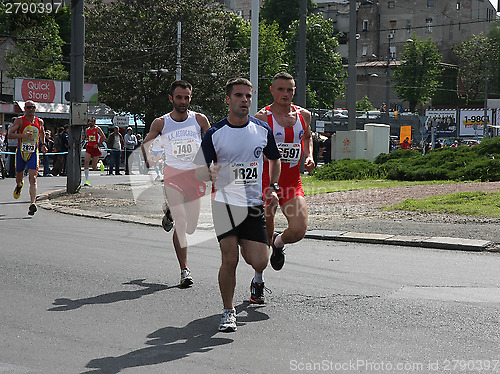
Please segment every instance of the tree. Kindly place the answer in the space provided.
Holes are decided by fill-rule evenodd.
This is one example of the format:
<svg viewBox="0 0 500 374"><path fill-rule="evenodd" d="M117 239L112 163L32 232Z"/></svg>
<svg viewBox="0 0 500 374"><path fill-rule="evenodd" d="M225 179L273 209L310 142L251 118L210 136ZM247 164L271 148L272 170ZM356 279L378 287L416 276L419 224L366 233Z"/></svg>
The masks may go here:
<svg viewBox="0 0 500 374"><path fill-rule="evenodd" d="M345 81L346 75L340 54L335 51L339 44L334 35L334 20L331 19L325 20L321 15L313 14L307 17L307 29L306 34L307 40L306 44L307 78L306 99L307 107L314 108L332 108L336 99L342 96L345 89ZM294 21L290 26L287 35L287 54L289 66L295 66L296 52L296 44L298 29L298 21Z"/></svg>
<svg viewBox="0 0 500 374"><path fill-rule="evenodd" d="M258 57L259 61L258 68L259 81L258 100L258 107L260 108L270 103L272 98L269 88L272 82L272 79L275 74L282 70L282 64L285 63L286 44L280 35L277 23L268 24L264 22L259 22L259 53ZM240 17L230 14L229 16L232 20L229 26L227 37L229 41L228 49L237 53L240 66L241 75L249 77L250 65L251 29L251 22L247 21Z"/></svg>
<svg viewBox="0 0 500 374"><path fill-rule="evenodd" d="M489 82L488 91L493 92L498 94L500 91L500 63L499 65L500 59L500 21L496 21L492 23L491 29L488 35L491 41L495 44L496 56L496 64L489 69L493 75L493 79Z"/></svg>
<svg viewBox="0 0 500 374"><path fill-rule="evenodd" d="M228 78L239 75L238 52L227 51L228 43L225 30L229 21L228 13L219 5L208 0L164 0L152 1L132 0L125 2L114 2L106 5L100 0L93 0L87 9L86 46L86 71L90 80L99 85L100 97L109 105L118 111L131 113L146 121L146 132L153 119L171 109L171 105L168 99L168 88L175 77L177 54L177 22L182 20L182 56L181 60L182 78L192 83L194 87L192 106L216 118L224 115L226 111L224 96L221 89Z"/></svg>
<svg viewBox="0 0 500 374"><path fill-rule="evenodd" d="M362 99L356 102L356 110L359 111L364 111L364 112L373 110L375 109L373 105L369 100L367 96L364 96Z"/></svg>
<svg viewBox="0 0 500 374"><path fill-rule="evenodd" d="M15 41L18 52L6 52L6 59L10 68L9 75L11 78L20 77L62 80L67 79L68 73L64 69L62 62L62 47L64 43L60 36L59 26L56 22L54 13L34 12L19 12L5 13L5 4L2 3L1 8L0 25L0 31L2 35L8 35ZM22 1L22 3L32 4L32 1Z"/></svg>
<svg viewBox="0 0 500 374"><path fill-rule="evenodd" d="M457 63L459 71L459 78L465 91L465 96L468 101L482 100L484 97L485 81L496 74L496 68L498 60L498 46L493 40L481 33L473 36L467 40L454 47L453 51L457 59Z"/></svg>
<svg viewBox="0 0 500 374"><path fill-rule="evenodd" d="M299 19L300 7L300 0L265 0L260 10L260 18L269 25L275 22L278 24L281 35L285 37L291 23ZM307 0L307 13L310 14L317 7L313 0Z"/></svg>
<svg viewBox="0 0 500 374"><path fill-rule="evenodd" d="M423 105L431 99L432 95L437 89L440 83L439 76L442 70L440 64L441 60L441 56L435 44L430 38L424 41L414 34L413 34L410 40L406 42L401 64L395 70L393 74L394 85L394 89L400 97L409 103L410 111L414 112L417 104Z"/></svg>

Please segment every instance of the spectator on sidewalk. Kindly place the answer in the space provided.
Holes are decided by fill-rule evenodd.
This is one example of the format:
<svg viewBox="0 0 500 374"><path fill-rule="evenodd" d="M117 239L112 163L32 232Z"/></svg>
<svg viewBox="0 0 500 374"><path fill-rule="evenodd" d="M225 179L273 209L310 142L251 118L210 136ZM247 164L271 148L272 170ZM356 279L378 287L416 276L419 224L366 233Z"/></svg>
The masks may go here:
<svg viewBox="0 0 500 374"><path fill-rule="evenodd" d="M127 132L124 137L124 141L125 161L125 174L127 175L131 174L131 162L129 162L129 159L132 154L134 150L137 146L138 142L136 137L133 133L133 131L131 127L127 127Z"/></svg>
<svg viewBox="0 0 500 374"><path fill-rule="evenodd" d="M135 158L138 164L138 166L140 174L147 174L148 172L147 167L146 169L145 163L142 157L142 151L141 153L140 148L143 141L142 136L139 132L136 136L137 140L137 144L136 149L138 149L139 151L135 153Z"/></svg>
<svg viewBox="0 0 500 374"><path fill-rule="evenodd" d="M50 160L51 160L53 156L52 155L44 154L43 157L43 176L46 177L51 177L53 176L50 171ZM51 130L45 130L45 141L47 149L47 153L53 153L54 149L54 140L51 134Z"/></svg>
<svg viewBox="0 0 500 374"><path fill-rule="evenodd" d="M401 149L403 150L407 149L411 149L411 145L409 140L409 136L408 138L407 136L401 144Z"/></svg>
<svg viewBox="0 0 500 374"><path fill-rule="evenodd" d="M53 166L51 173L54 176L63 175L64 166L66 158L64 154L62 154L63 150L63 135L64 129L63 127L59 127L55 136L54 137L54 152L57 153L54 157Z"/></svg>
<svg viewBox="0 0 500 374"><path fill-rule="evenodd" d="M64 152L63 156L64 160L62 164L62 170L60 175L65 176L67 175L68 154L69 150L69 125L64 125L64 129L60 135L62 145L61 152Z"/></svg>
<svg viewBox="0 0 500 374"><path fill-rule="evenodd" d="M121 175L120 170L121 152L124 147L124 137L120 134L118 126L114 126L113 132L109 136L107 141L108 149L110 156L108 175L112 175L114 169L115 175Z"/></svg>

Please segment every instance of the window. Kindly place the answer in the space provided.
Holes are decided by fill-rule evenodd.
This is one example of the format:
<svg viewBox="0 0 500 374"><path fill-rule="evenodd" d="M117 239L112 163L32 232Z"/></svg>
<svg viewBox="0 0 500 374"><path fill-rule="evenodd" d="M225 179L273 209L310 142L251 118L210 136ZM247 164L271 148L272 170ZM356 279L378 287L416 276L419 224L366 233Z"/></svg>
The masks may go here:
<svg viewBox="0 0 500 374"><path fill-rule="evenodd" d="M367 20L363 20L362 25L362 31L368 31L368 29L369 21Z"/></svg>
<svg viewBox="0 0 500 374"><path fill-rule="evenodd" d="M434 7L434 0L427 0L427 7Z"/></svg>
<svg viewBox="0 0 500 374"><path fill-rule="evenodd" d="M412 33L411 32L411 19L408 19L406 22L406 29L408 34Z"/></svg>
<svg viewBox="0 0 500 374"><path fill-rule="evenodd" d="M393 60L397 59L396 58L396 47L392 45L390 47L390 58Z"/></svg>
<svg viewBox="0 0 500 374"><path fill-rule="evenodd" d="M432 18L426 18L426 32L428 33L432 33Z"/></svg>
<svg viewBox="0 0 500 374"><path fill-rule="evenodd" d="M457 1L456 5L456 9L459 10L461 9L461 2L459 1Z"/></svg>
<svg viewBox="0 0 500 374"><path fill-rule="evenodd" d="M390 29L389 33L393 35L394 37L397 27L397 21L395 20L391 20L390 23Z"/></svg>
<svg viewBox="0 0 500 374"><path fill-rule="evenodd" d="M395 1L388 1L388 8L395 8Z"/></svg>
<svg viewBox="0 0 500 374"><path fill-rule="evenodd" d="M363 45L362 50L362 56L365 57L366 57L367 53L368 46L367 45Z"/></svg>

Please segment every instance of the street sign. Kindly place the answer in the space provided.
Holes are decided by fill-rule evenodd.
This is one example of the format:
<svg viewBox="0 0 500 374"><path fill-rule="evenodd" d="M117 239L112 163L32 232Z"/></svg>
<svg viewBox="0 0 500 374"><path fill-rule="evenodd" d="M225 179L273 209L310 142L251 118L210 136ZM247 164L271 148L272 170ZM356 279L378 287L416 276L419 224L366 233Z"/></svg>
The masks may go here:
<svg viewBox="0 0 500 374"><path fill-rule="evenodd" d="M129 125L129 117L127 116L114 116L113 119L113 125L121 127L128 127Z"/></svg>

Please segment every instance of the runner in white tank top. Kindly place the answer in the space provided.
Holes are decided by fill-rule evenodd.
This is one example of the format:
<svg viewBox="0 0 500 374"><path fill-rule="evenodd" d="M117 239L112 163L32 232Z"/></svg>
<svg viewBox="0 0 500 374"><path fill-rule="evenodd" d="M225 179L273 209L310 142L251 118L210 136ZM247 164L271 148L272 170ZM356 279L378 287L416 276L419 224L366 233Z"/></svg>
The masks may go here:
<svg viewBox="0 0 500 374"><path fill-rule="evenodd" d="M163 128L161 132L162 142L164 150L164 160L165 164L173 168L184 170L191 170L198 167L192 162L201 144L202 132L201 126L196 119L196 113L192 111L187 111L187 118L180 122L173 119L170 113L163 115Z"/></svg>
<svg viewBox="0 0 500 374"><path fill-rule="evenodd" d="M193 160L201 144L201 132L205 133L210 127L208 119L202 114L188 110L192 95L192 86L186 81L176 81L171 84L169 99L173 106L173 110L169 113L154 120L148 133L141 147L146 159L151 159L151 143L157 136L161 135L164 151L164 185L169 207L175 226L173 238L173 243L181 270L181 276L180 287L189 287L193 282L187 263L187 239L186 234L194 234L198 221L201 204L200 197L205 194L206 184L196 179L195 174L195 166Z"/></svg>

